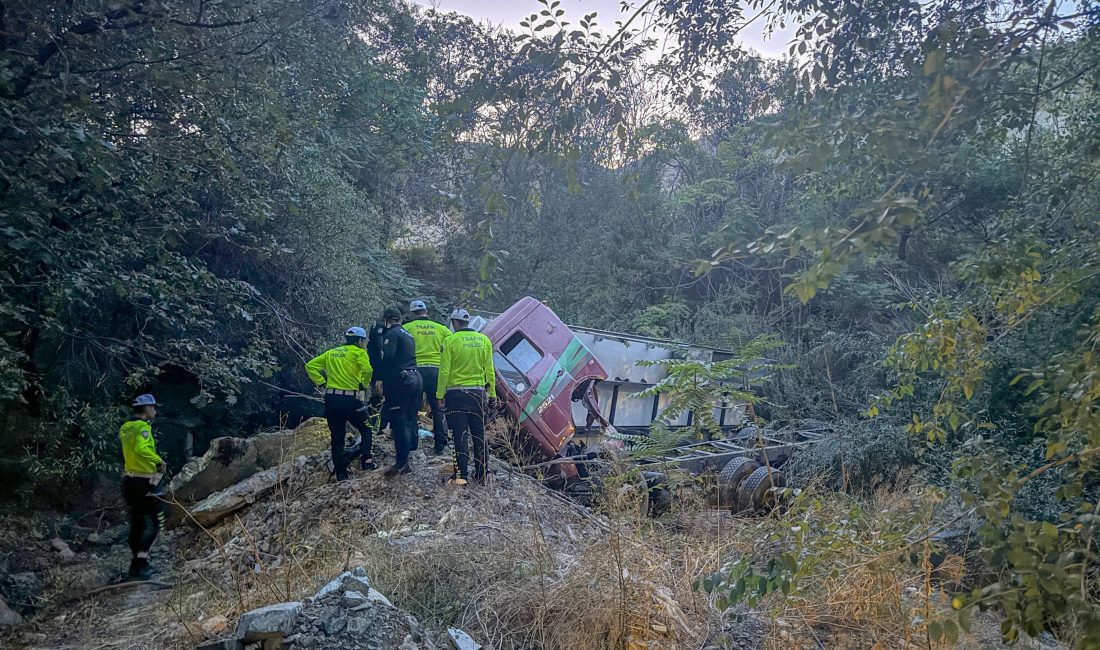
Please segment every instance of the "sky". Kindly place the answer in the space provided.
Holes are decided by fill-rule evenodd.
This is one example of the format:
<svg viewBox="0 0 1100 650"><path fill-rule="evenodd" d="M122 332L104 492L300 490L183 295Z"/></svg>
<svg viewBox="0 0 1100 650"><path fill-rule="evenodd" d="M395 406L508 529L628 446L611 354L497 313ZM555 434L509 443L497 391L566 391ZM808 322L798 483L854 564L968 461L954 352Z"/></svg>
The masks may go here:
<svg viewBox="0 0 1100 650"><path fill-rule="evenodd" d="M477 20L517 29L520 21L544 8L535 0L414 0L420 4L434 7L441 11L467 14ZM621 13L621 0L560 0L560 8L566 10L565 18L575 23L586 13L598 12L597 20L606 35L614 29L616 20L624 20L630 15ZM793 34L791 29L776 33L769 39L764 39L761 30L763 26L753 24L743 33L743 44L765 56L780 57L786 53L788 42Z"/></svg>

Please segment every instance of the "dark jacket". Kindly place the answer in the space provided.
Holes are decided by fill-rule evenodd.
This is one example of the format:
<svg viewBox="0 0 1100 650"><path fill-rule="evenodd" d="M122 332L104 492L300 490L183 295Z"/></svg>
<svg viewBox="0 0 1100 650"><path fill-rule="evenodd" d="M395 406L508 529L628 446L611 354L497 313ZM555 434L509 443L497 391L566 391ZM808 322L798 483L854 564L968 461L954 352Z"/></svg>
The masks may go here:
<svg viewBox="0 0 1100 650"><path fill-rule="evenodd" d="M376 369L375 380L382 380L382 376L378 374L379 370L382 366L382 352L385 329L384 323L380 320L377 320L368 331L367 352L372 368Z"/></svg>
<svg viewBox="0 0 1100 650"><path fill-rule="evenodd" d="M381 368L379 374L382 381L390 381L396 378L402 370L416 369L416 359L415 342L411 335L398 324L385 330L383 334Z"/></svg>

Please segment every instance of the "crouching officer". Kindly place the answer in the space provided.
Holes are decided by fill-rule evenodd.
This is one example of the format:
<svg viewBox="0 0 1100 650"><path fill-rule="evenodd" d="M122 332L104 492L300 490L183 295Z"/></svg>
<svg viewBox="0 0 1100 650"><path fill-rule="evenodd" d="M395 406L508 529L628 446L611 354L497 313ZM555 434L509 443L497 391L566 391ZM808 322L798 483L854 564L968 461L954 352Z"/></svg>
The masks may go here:
<svg viewBox="0 0 1100 650"><path fill-rule="evenodd" d="M395 445L395 463L383 474L388 478L411 471L408 466L410 452L417 447L418 433L417 411L422 400L423 384L416 366L416 345L414 339L402 326L402 314L398 309L390 307L384 311L385 332L383 338L381 371L384 395L384 417L388 418Z"/></svg>
<svg viewBox="0 0 1100 650"><path fill-rule="evenodd" d="M485 441L485 416L488 398L496 399L495 374L492 345L488 337L469 328L470 314L464 309L455 309L451 315L452 328L456 331L443 341L436 398L444 399L447 419L454 442L457 466L456 483L465 484L469 476L469 437L473 437L474 469L472 478L480 483L485 480L488 459Z"/></svg>
<svg viewBox="0 0 1100 650"><path fill-rule="evenodd" d="M442 403L436 396L438 384L440 356L444 339L452 333L447 327L428 318L427 306L420 300L413 300L409 308L415 317L404 325L405 330L411 335L415 342L416 356L416 364L423 383L423 392L432 414L434 441L434 455L443 454L447 443L447 426Z"/></svg>
<svg viewBox="0 0 1100 650"><path fill-rule="evenodd" d="M154 493L164 471L165 463L158 454L150 423L156 416L157 402L152 394L138 395L132 404L134 413L131 419L123 424L119 432L124 462L124 476L122 482L122 494L129 513L130 527L128 540L132 555L128 574L131 579L148 579L153 571L149 561L149 551L158 534L165 518L161 500Z"/></svg>
<svg viewBox="0 0 1100 650"><path fill-rule="evenodd" d="M330 432L331 444L331 453L336 479L342 481L348 480L347 459L344 453L346 426L349 422L362 436L362 447L361 465L364 470L376 469L372 455L372 433L366 422L366 406L359 398L359 391L365 388L369 390L373 370L366 351L367 333L362 327L350 327L345 334L345 345L328 350L305 364L305 370L314 384L324 387L325 415Z"/></svg>

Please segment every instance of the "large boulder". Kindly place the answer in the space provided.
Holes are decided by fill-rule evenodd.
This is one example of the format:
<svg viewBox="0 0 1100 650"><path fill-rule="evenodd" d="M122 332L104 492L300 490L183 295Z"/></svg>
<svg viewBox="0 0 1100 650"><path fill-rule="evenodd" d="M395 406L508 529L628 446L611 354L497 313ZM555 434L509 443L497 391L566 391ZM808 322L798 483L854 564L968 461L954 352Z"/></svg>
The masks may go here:
<svg viewBox="0 0 1100 650"><path fill-rule="evenodd" d="M264 607L244 613L240 618L236 632L236 637L245 643L249 643L269 639L282 639L294 629L295 621L303 607L302 602L285 602Z"/></svg>
<svg viewBox="0 0 1100 650"><path fill-rule="evenodd" d="M293 430L282 430L262 432L249 439L257 449L257 463L263 470L302 455L310 455L321 452L329 448L329 434L326 421L322 418L311 418Z"/></svg>
<svg viewBox="0 0 1100 650"><path fill-rule="evenodd" d="M195 503L252 475L258 471L256 448L250 439L222 437L211 441L209 450L201 457L192 458L171 481L168 489L174 499L184 503Z"/></svg>
<svg viewBox="0 0 1100 650"><path fill-rule="evenodd" d="M21 615L10 609L6 602L0 597L0 630L17 626L23 624L23 619Z"/></svg>
<svg viewBox="0 0 1100 650"><path fill-rule="evenodd" d="M186 521L206 528L230 515L254 503L260 498L269 493L278 485L287 480L297 471L301 471L301 463L296 461L278 466L253 475L187 508Z"/></svg>

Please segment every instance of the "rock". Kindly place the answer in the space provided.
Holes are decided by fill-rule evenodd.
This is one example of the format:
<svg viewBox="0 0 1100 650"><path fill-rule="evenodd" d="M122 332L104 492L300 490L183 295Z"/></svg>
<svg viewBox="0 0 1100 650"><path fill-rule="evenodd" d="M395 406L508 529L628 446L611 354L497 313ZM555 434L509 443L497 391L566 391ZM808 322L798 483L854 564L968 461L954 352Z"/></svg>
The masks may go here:
<svg viewBox="0 0 1100 650"><path fill-rule="evenodd" d="M321 630L326 636L332 636L340 633L346 626L348 622L348 617L339 607L327 607L320 613L314 621L313 626Z"/></svg>
<svg viewBox="0 0 1100 650"><path fill-rule="evenodd" d="M70 560L74 558L76 554L71 549L66 542L58 538L53 538L50 542L51 547L57 552L62 560Z"/></svg>
<svg viewBox="0 0 1100 650"><path fill-rule="evenodd" d="M206 638L217 637L221 635L228 627L228 620L225 616L219 615L215 615L201 622L201 630Z"/></svg>
<svg viewBox="0 0 1100 650"><path fill-rule="evenodd" d="M243 643L238 639L235 638L231 639L220 639L207 641L195 647L195 650L243 650Z"/></svg>
<svg viewBox="0 0 1100 650"><path fill-rule="evenodd" d="M9 578L14 585L24 589L34 589L41 586L37 574L32 571L26 571L10 575Z"/></svg>
<svg viewBox="0 0 1100 650"><path fill-rule="evenodd" d="M362 604L367 601L367 596L357 591L345 591L341 602L342 606L349 609Z"/></svg>
<svg viewBox="0 0 1100 650"><path fill-rule="evenodd" d="M455 628L448 628L447 632L456 650L481 650L482 646L475 641L471 636L461 629Z"/></svg>
<svg viewBox="0 0 1100 650"><path fill-rule="evenodd" d="M368 590L367 598L369 601L374 602L381 603L391 607L393 606L391 602L388 598L378 591L372 588Z"/></svg>
<svg viewBox="0 0 1100 650"><path fill-rule="evenodd" d="M325 585L313 596L308 601L314 602L322 599L331 594L339 592L367 592L371 589L370 582L363 567L356 567L354 570L345 572Z"/></svg>
<svg viewBox="0 0 1100 650"><path fill-rule="evenodd" d="M244 613L240 618L236 631L236 637L246 643L273 638L281 638L290 633L294 628L295 619L301 611L303 606L302 602L285 602L264 607Z"/></svg>
<svg viewBox="0 0 1100 650"><path fill-rule="evenodd" d="M169 491L174 498L185 503L192 503L200 501L245 479L258 471L256 447L249 439L223 437L212 440L208 451L200 458L192 458L170 482Z"/></svg>
<svg viewBox="0 0 1100 650"><path fill-rule="evenodd" d="M0 597L0 629L5 629L15 627L23 623L23 619L21 615L10 609L6 602Z"/></svg>
<svg viewBox="0 0 1100 650"><path fill-rule="evenodd" d="M323 418L314 418L305 422L296 429L264 432L258 434L249 439L256 448L258 466L263 469L271 468L285 461L295 460L324 451L330 446L327 424Z"/></svg>
<svg viewBox="0 0 1100 650"><path fill-rule="evenodd" d="M104 546L112 544L112 540L106 536L95 532L88 534L86 542L91 545L98 545Z"/></svg>
<svg viewBox="0 0 1100 650"><path fill-rule="evenodd" d="M358 636L366 632L370 626L370 622L366 617L360 616L353 616L348 619L346 631L353 636Z"/></svg>
<svg viewBox="0 0 1100 650"><path fill-rule="evenodd" d="M211 495L205 499L187 508L188 515L186 521L193 524L209 527L226 517L250 505L271 491L280 483L286 481L294 470L288 463L254 475L226 489Z"/></svg>

